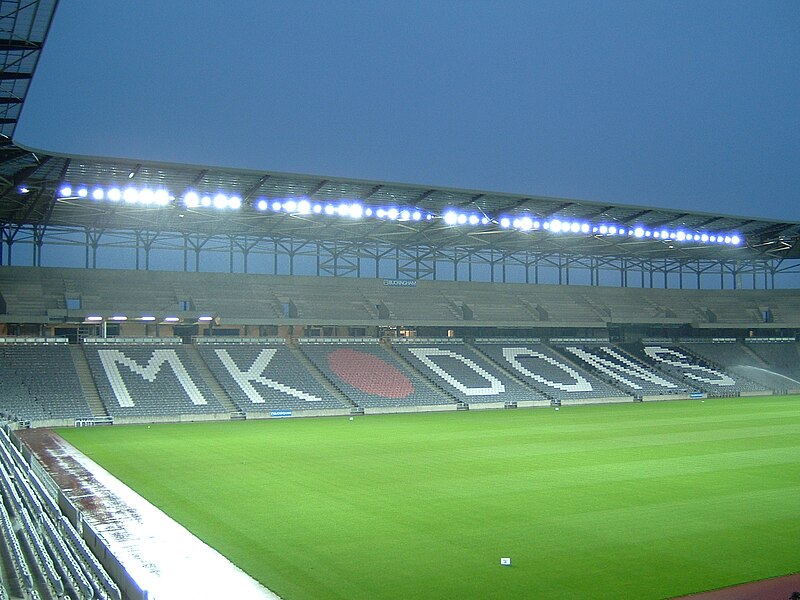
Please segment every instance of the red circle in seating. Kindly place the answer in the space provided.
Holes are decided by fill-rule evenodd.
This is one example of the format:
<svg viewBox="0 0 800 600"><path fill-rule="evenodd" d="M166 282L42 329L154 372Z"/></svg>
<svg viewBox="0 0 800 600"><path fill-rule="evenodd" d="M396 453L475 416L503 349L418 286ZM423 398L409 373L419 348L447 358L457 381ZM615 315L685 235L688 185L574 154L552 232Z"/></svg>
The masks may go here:
<svg viewBox="0 0 800 600"><path fill-rule="evenodd" d="M411 381L396 367L371 354L350 349L340 349L331 352L328 356L328 367L347 384L364 392L388 398L405 398L414 391Z"/></svg>

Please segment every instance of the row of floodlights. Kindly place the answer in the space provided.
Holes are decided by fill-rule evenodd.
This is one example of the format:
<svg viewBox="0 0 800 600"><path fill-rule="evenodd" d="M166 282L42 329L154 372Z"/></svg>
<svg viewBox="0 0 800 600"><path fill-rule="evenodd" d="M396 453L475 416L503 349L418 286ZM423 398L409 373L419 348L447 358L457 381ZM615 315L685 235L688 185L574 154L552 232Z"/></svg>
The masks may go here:
<svg viewBox="0 0 800 600"><path fill-rule="evenodd" d="M741 244L741 237L737 235L727 235L702 232L687 232L679 230L651 229L641 226L627 227L603 224L599 225L576 221L563 221L559 219L541 221L527 217L501 217L498 222L501 228L508 229L514 229L525 232L539 230L545 230L554 233L579 233L606 236L618 236L684 242L696 242L735 245ZM458 224L469 223L473 225L479 223L477 215L471 215L464 219L464 215L458 215ZM448 223L448 214L444 220ZM454 217L450 216L449 220L453 221Z"/></svg>
<svg viewBox="0 0 800 600"><path fill-rule="evenodd" d="M99 315L89 315L85 317L85 322L101 322L105 321L122 322L128 321L129 317L127 315L115 314L114 315L107 317ZM133 320L145 322L154 322L158 320L154 315L143 315L129 320ZM177 323L181 321L182 317L172 316L166 316L161 319L162 322L169 323ZM213 320L213 316L200 316L196 318L198 322L209 322Z"/></svg>
<svg viewBox="0 0 800 600"><path fill-rule="evenodd" d="M643 226L631 227L554 219L540 221L530 216L503 216L492 218L485 214L470 213L447 209L439 216L413 208L365 206L356 201L314 202L307 198L268 199L261 197L252 204L257 211L302 215L323 215L355 219L367 218L397 221L429 221L439 217L448 226L467 225L475 226L495 223L504 229L510 229L526 232L541 230L557 233L567 233L606 236L618 236L681 242L697 242L708 244L740 245L742 240L739 235L726 233L688 232L678 230L650 229ZM165 206L171 204L176 198L163 188L156 189L127 187L96 188L80 187L74 189L68 184L59 189L59 196L63 198L73 197L146 206ZM182 203L188 208L214 208L220 210L239 210L243 203L241 197L222 193L204 194L191 190L183 194Z"/></svg>
<svg viewBox="0 0 800 600"><path fill-rule="evenodd" d="M337 203L329 202L313 202L305 198L280 200L276 199L271 201L267 199L261 198L254 205L257 210L263 212L268 211L302 215L323 214L330 216L348 217L353 219L370 218L405 221L420 221L425 220L429 221L434 218L434 214L414 209L409 209L393 207L376 207L364 206L357 202L341 201Z"/></svg>

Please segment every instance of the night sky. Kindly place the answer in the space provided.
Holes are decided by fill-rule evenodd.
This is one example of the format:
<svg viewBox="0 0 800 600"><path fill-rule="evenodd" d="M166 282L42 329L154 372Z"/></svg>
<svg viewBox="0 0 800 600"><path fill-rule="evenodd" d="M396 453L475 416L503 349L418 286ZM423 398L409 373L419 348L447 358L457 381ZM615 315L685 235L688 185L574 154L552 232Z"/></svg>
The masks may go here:
<svg viewBox="0 0 800 600"><path fill-rule="evenodd" d="M62 0L16 131L16 141L38 148L68 153L280 171L560 197L800 221L800 2L642 2L320 1L207 0Z"/></svg>

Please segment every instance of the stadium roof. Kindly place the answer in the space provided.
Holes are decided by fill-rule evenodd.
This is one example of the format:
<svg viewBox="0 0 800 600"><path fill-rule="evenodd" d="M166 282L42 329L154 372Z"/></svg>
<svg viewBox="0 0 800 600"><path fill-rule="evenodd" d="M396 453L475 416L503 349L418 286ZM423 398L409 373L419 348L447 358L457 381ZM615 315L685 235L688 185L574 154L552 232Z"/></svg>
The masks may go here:
<svg viewBox="0 0 800 600"><path fill-rule="evenodd" d="M3 61L0 98L0 223L12 227L36 226L43 230L51 226L165 232L206 236L225 235L386 244L407 247L448 247L468 250L531 251L589 256L719 260L800 258L800 223L575 200L330 177L68 155L30 149L13 142L13 132L57 3L53 0L0 3L0 56ZM228 199L241 206L231 209Z"/></svg>

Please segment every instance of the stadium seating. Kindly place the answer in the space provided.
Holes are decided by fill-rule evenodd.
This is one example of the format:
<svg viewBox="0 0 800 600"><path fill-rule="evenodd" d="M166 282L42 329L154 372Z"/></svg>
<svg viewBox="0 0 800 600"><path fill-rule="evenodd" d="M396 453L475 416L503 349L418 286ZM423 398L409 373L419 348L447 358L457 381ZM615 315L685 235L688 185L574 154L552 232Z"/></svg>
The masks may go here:
<svg viewBox="0 0 800 600"><path fill-rule="evenodd" d="M774 372L782 372L766 360L754 353L751 346L746 346L733 340L722 342L701 342L695 341L683 343L678 350L686 355L697 357L699 363L717 370L724 370L735 382L732 387L738 393L762 392L768 389L785 389L790 382L762 378L758 380L750 377L761 369L765 375ZM779 352L773 358L779 361L784 359ZM784 349L793 349L793 345L786 345ZM712 388L709 392L718 391Z"/></svg>
<svg viewBox="0 0 800 600"><path fill-rule="evenodd" d="M545 395L522 383L463 343L444 342L432 341L397 345L396 350L416 369L437 385L465 404L539 402L550 400Z"/></svg>
<svg viewBox="0 0 800 600"><path fill-rule="evenodd" d="M5 430L0 430L0 489L5 502L0 502L0 527L11 569L15 578L9 592L16 591L12 596L48 599L65 598L96 598L122 600L120 590L91 554L70 523L61 513L57 505L43 490L43 485L12 444ZM72 535L62 535L62 530Z"/></svg>
<svg viewBox="0 0 800 600"><path fill-rule="evenodd" d="M590 399L607 399L626 397L625 393L594 376L541 343L521 342L493 342L489 340L484 340L476 346L479 350L539 392L561 403L585 402Z"/></svg>
<svg viewBox="0 0 800 600"><path fill-rule="evenodd" d="M780 342L756 342L746 343L745 348L757 361L753 366L764 367L800 382L800 345L793 341L784 340Z"/></svg>
<svg viewBox="0 0 800 600"><path fill-rule="evenodd" d="M101 398L109 414L115 417L159 417L176 419L183 415L211 415L227 413L204 380L185 349L178 345L164 345L88 344L83 347Z"/></svg>
<svg viewBox="0 0 800 600"><path fill-rule="evenodd" d="M341 409L349 407L334 398L313 377L290 348L282 344L244 344L240 345L220 344L203 344L197 348L211 372L238 407L246 413L268 410L302 410Z"/></svg>
<svg viewBox="0 0 800 600"><path fill-rule="evenodd" d="M367 408L403 407L445 405L453 405L456 401L444 394L410 370L387 349L375 341L360 344L348 343L301 343L300 349L334 386L355 404Z"/></svg>
<svg viewBox="0 0 800 600"><path fill-rule="evenodd" d="M20 420L53 421L92 417L91 411L84 397L67 344L48 343L44 344L0 344L0 395L3 399L0 409L0 413L9 418Z"/></svg>
<svg viewBox="0 0 800 600"><path fill-rule="evenodd" d="M697 389L693 387L666 374L657 372L650 367L618 348L606 343L593 344L579 343L571 344L567 343L552 346L561 354L576 362L584 369L592 373L600 379L637 397L687 394Z"/></svg>

